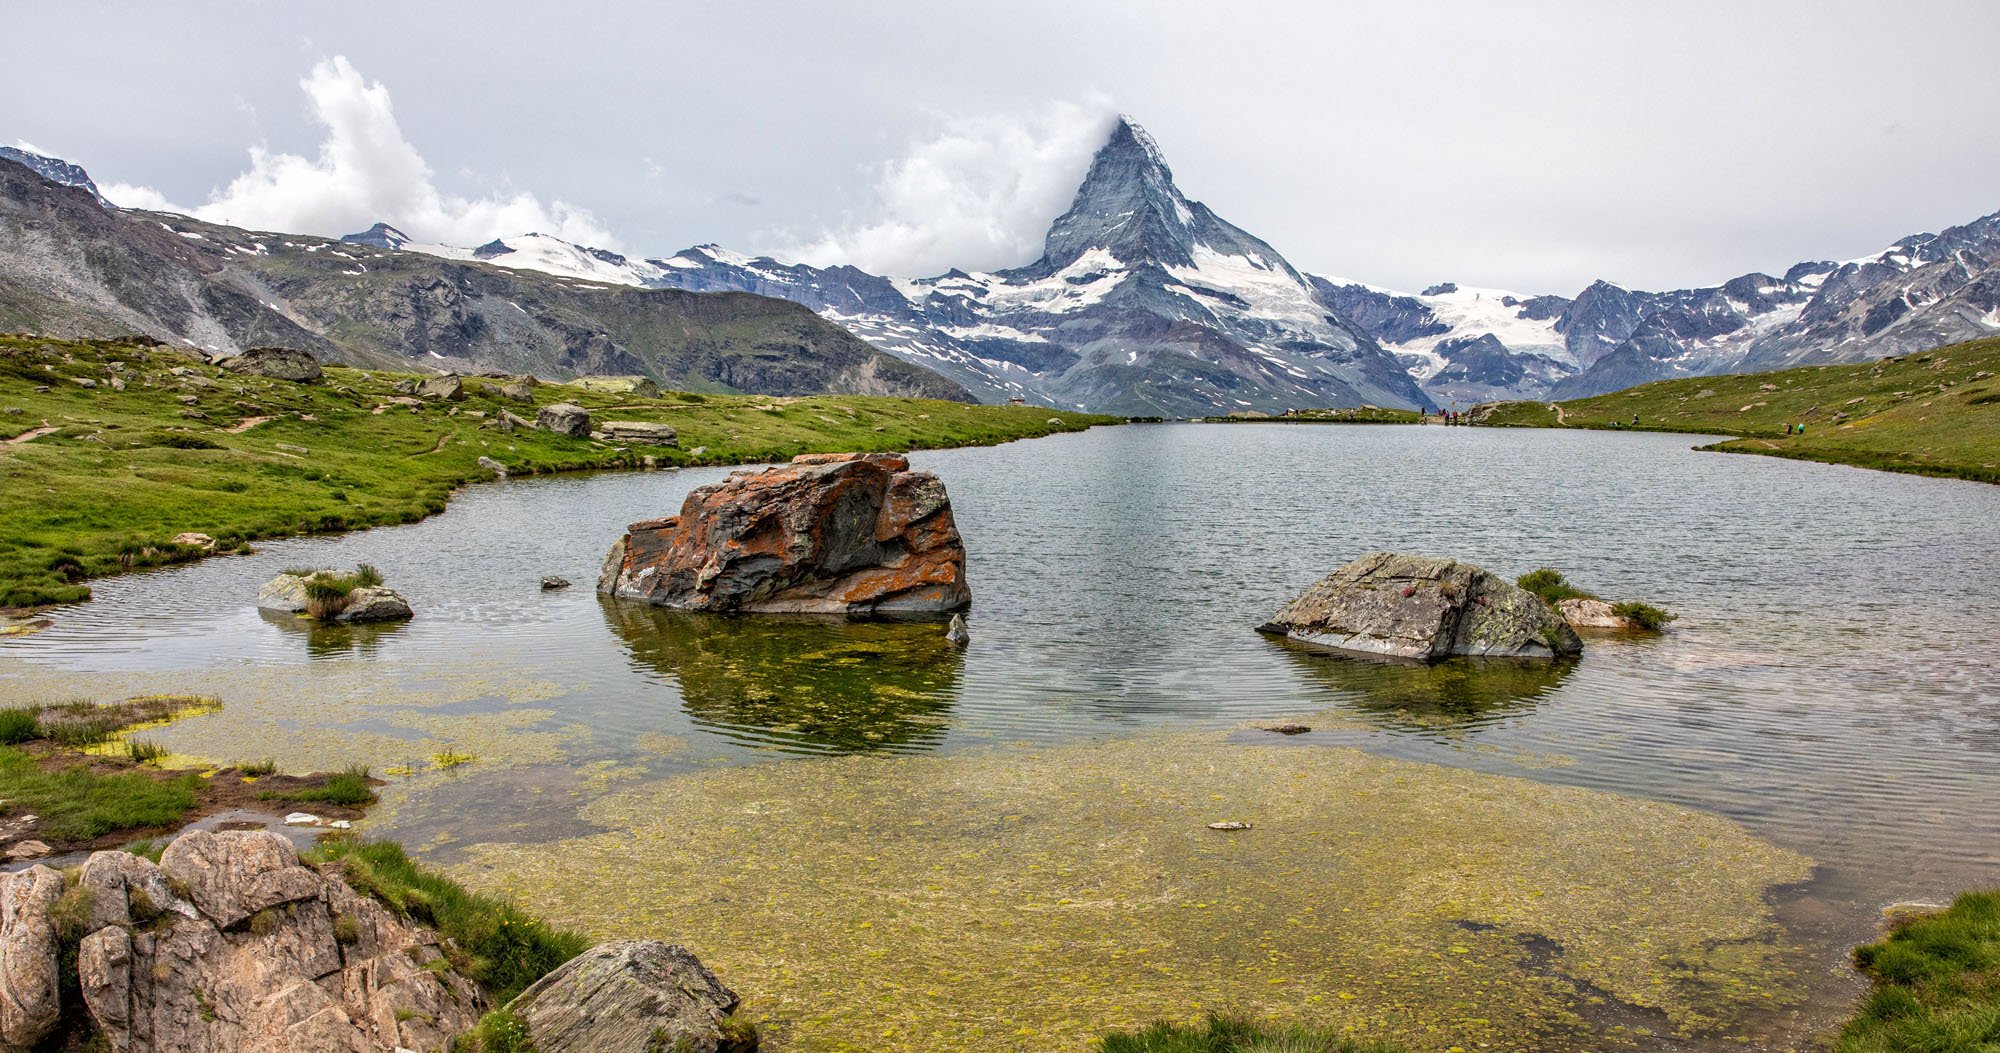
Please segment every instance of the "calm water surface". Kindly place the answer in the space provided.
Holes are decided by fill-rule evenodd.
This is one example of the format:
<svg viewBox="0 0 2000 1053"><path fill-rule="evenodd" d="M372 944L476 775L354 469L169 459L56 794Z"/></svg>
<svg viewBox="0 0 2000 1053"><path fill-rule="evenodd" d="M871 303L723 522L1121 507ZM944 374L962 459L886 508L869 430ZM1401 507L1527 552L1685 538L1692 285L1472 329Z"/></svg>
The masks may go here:
<svg viewBox="0 0 2000 1053"><path fill-rule="evenodd" d="M234 671L361 663L413 683L467 669L549 683L550 727L569 728L560 763L471 770L392 814L383 833L419 841L448 828L462 841L482 838L477 818L503 806L515 837L572 833L578 794L523 795L522 786L605 760L657 770L813 752L942 750L1316 714L1319 730L1300 739L1651 797L1726 814L1825 865L1788 911L1831 964L1843 943L1871 932L1881 905L2000 881L2000 488L1691 450L1688 436L1398 427L1161 425L1114 428L994 448L916 454L911 460L945 478L970 552L974 645L963 653L942 646L937 627L703 620L599 600L590 590L600 558L624 523L676 510L685 491L726 473L716 470L519 480L471 488L443 515L413 526L261 544L256 555L100 582L95 602L58 612L56 629L0 645L0 676L21 680L60 673L182 673L190 689ZM1385 667L1302 653L1259 637L1251 628L1324 572L1376 548L1456 556L1511 576L1548 564L1606 596L1650 600L1682 616L1663 637L1593 641L1582 661L1556 670ZM420 612L406 627L310 632L250 608L256 586L283 566L376 563ZM197 722L176 745L226 758L229 744L204 742ZM636 745L651 732L684 743L669 757ZM577 582L565 592L538 591L545 572Z"/></svg>

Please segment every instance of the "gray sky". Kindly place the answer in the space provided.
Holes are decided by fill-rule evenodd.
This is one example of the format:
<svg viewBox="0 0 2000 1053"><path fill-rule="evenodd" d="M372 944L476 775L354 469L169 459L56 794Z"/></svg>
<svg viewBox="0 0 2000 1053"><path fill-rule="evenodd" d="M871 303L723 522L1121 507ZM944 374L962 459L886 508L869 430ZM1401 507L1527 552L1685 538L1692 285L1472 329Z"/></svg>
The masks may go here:
<svg viewBox="0 0 2000 1053"><path fill-rule="evenodd" d="M127 195L246 224L336 235L384 218L420 237L466 244L535 227L654 256L706 241L910 275L1027 263L1070 194L1109 115L1130 112L1161 142L1184 191L1275 246L1301 268L1411 290L1439 280L1571 295L1597 276L1648 289L1703 284L1808 258L1847 258L2000 209L2000 78L1989 52L2000 35L2000 5L1989 2L1637 3L803 3L176 3L22 5L7 14L12 61L0 68L0 143L22 140L78 162Z"/></svg>

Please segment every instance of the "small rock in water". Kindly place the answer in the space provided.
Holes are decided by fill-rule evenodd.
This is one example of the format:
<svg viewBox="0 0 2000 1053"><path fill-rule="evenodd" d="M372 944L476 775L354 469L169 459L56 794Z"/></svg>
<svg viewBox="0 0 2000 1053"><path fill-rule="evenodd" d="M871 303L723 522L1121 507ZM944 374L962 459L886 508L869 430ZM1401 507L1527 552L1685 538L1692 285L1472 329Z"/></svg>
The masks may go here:
<svg viewBox="0 0 2000 1053"><path fill-rule="evenodd" d="M284 816L284 824L290 826L317 826L322 824L321 818L311 813L294 812Z"/></svg>
<svg viewBox="0 0 2000 1053"><path fill-rule="evenodd" d="M1251 829L1252 824L1240 821L1223 821L1208 824L1208 829L1218 831L1238 831Z"/></svg>
<svg viewBox="0 0 2000 1053"><path fill-rule="evenodd" d="M5 855L8 861L21 861L40 858L46 856L52 851L50 846L38 840L26 840L7 847Z"/></svg>
<svg viewBox="0 0 2000 1053"><path fill-rule="evenodd" d="M544 576L541 580L541 589L546 590L559 590L569 587L571 583L566 579L556 576Z"/></svg>
<svg viewBox="0 0 2000 1053"><path fill-rule="evenodd" d="M1267 727L1263 730L1287 736L1307 733L1312 730L1311 726L1295 723L1282 723Z"/></svg>
<svg viewBox="0 0 2000 1053"><path fill-rule="evenodd" d="M970 641L970 635L963 616L954 614L951 619L947 630L946 637L951 644L957 647L966 647Z"/></svg>

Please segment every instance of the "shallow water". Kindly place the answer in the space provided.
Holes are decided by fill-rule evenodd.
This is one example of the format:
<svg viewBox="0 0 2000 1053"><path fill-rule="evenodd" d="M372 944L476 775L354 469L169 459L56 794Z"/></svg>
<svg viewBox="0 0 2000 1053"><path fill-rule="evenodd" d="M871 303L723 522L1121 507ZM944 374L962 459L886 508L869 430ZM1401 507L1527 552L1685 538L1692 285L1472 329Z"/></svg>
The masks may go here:
<svg viewBox="0 0 2000 1053"><path fill-rule="evenodd" d="M675 510L685 490L724 474L717 470L517 480L471 488L443 515L414 526L261 544L257 554L100 582L93 603L57 612L55 629L0 643L0 698L169 689L220 693L226 710L161 733L175 749L224 761L272 754L293 769L361 760L417 770L373 826L451 859L468 843L565 837L589 828L578 809L615 786L676 772L793 754L951 751L1308 716L1317 729L1287 746L1332 745L1640 796L1726 815L1823 866L1784 912L1825 967L1829 1006L1845 994L1839 950L1874 930L1880 905L2000 883L2000 633L2000 488L1761 458L1692 453L1686 436L1373 426L1167 425L1114 428L993 448L915 454L912 461L945 477L970 553L973 645L963 653L941 646L935 626L702 621L600 600L590 592L598 560L623 523ZM1682 616L1663 637L1594 640L1582 661L1553 671L1389 668L1298 652L1250 629L1323 572L1374 548L1459 556L1511 576L1547 564L1608 597L1649 600ZM420 612L406 627L309 631L251 608L256 585L285 566L377 563ZM421 759L445 745L481 754L474 765L430 774ZM576 588L541 593L543 573L563 574Z"/></svg>

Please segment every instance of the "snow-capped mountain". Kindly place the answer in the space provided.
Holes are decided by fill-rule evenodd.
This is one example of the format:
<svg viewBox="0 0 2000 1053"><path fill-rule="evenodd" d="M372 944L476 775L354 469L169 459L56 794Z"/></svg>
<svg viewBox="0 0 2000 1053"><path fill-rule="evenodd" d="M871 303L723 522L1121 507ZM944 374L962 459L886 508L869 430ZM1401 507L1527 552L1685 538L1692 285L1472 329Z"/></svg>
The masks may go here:
<svg viewBox="0 0 2000 1053"><path fill-rule="evenodd" d="M86 171L82 167L57 158L49 157L18 146L0 146L0 160L10 161L27 167L49 181L59 185L75 187L85 190L95 198L100 205L110 205Z"/></svg>
<svg viewBox="0 0 2000 1053"><path fill-rule="evenodd" d="M1038 403L1135 414L1175 416L1367 403L1404 407L1432 404L1396 358L1324 301L1317 286L1270 246L1181 194L1156 143L1134 121L1121 118L1096 156L1070 207L1049 230L1042 258L1024 267L976 274L958 270L923 279L889 279L846 266L819 268L698 245L669 257L636 260L538 235L501 239L473 251L401 241L399 248L613 284L753 293L798 301L889 353L948 376L991 402L1019 398ZM383 246L394 229L380 226L352 239Z"/></svg>
<svg viewBox="0 0 2000 1053"><path fill-rule="evenodd" d="M1557 323L1570 301L1558 296L1532 296L1501 290L1441 283L1416 294L1401 293L1343 279L1312 276L1322 300L1352 320L1397 357L1430 396L1444 406L1499 399L1540 397L1561 381L1583 370Z"/></svg>

